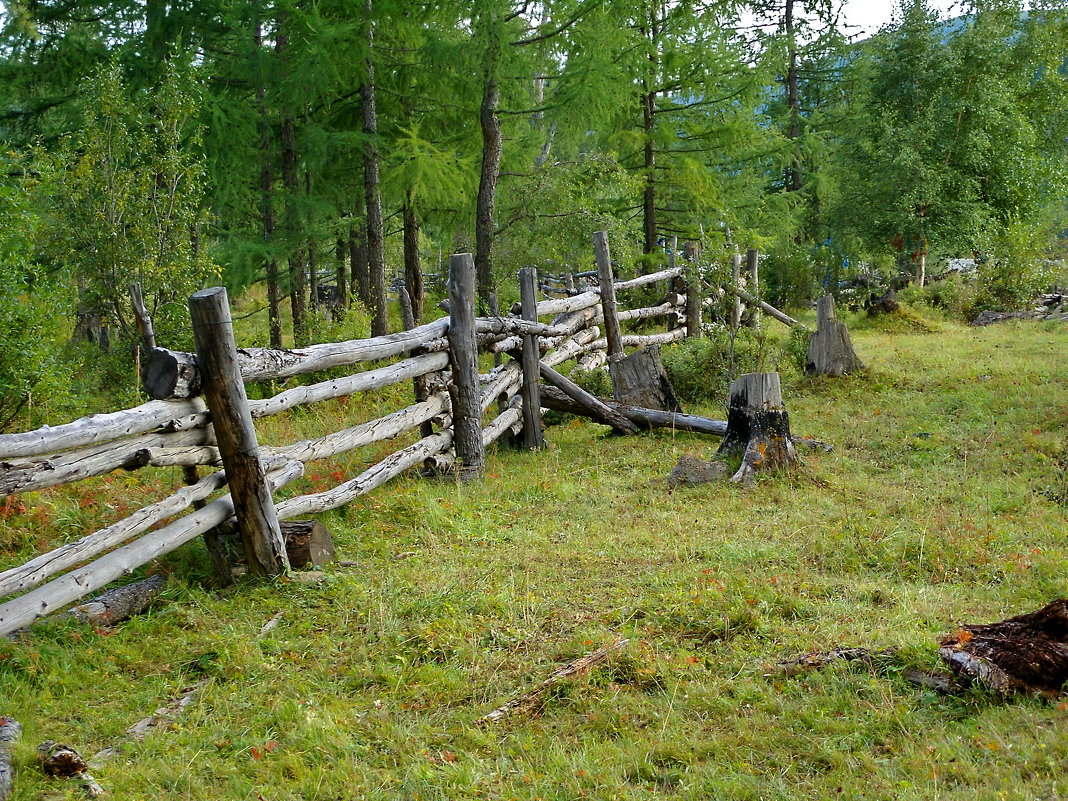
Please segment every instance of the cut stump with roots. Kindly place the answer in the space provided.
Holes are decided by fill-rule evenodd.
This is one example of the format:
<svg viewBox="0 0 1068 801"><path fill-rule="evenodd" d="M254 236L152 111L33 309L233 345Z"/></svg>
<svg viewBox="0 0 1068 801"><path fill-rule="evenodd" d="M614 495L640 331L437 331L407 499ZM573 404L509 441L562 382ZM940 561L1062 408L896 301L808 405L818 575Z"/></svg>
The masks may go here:
<svg viewBox="0 0 1068 801"><path fill-rule="evenodd" d="M751 484L759 470L789 466L799 461L790 434L788 414L783 404L779 373L745 373L731 384L729 397L727 431L719 450L719 455L742 452L742 461L738 470L730 480L735 483Z"/></svg>

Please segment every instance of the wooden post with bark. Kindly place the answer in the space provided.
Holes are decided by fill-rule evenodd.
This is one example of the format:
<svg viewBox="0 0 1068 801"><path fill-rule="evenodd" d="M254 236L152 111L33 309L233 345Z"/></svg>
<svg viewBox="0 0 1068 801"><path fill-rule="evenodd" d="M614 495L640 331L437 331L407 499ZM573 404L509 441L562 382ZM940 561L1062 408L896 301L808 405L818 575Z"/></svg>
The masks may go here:
<svg viewBox="0 0 1068 801"><path fill-rule="evenodd" d="M789 465L797 460L790 433L788 414L783 404L779 373L745 373L730 385L727 430L719 450L720 455L742 451L742 462L731 482L751 484L758 470Z"/></svg>
<svg viewBox="0 0 1068 801"><path fill-rule="evenodd" d="M604 326L607 342L608 359L610 367L623 357L622 335L618 318L613 274L608 240L606 231L598 231L593 236L596 262L604 320Z"/></svg>
<svg viewBox="0 0 1068 801"><path fill-rule="evenodd" d="M702 333L702 294L701 279L698 268L699 256L699 245L694 242L687 242L684 246L684 258L687 263L686 270L686 302L685 309L687 338L701 337Z"/></svg>
<svg viewBox="0 0 1068 801"><path fill-rule="evenodd" d="M817 332L810 334L806 360L806 374L840 376L863 369L863 365L854 351L849 333L845 324L836 318L835 302L833 296L827 295L817 300Z"/></svg>
<svg viewBox="0 0 1068 801"><path fill-rule="evenodd" d="M743 312L743 305L741 297L735 293L729 312L729 328L736 329L740 326ZM741 287L741 280L742 258L740 254L736 253L731 256L731 274L733 287Z"/></svg>
<svg viewBox="0 0 1068 801"><path fill-rule="evenodd" d="M18 739L21 733L21 726L18 721L11 718L0 716L0 801L7 801L13 791L13 778L12 749L14 744Z"/></svg>
<svg viewBox="0 0 1068 801"><path fill-rule="evenodd" d="M525 333L522 337L522 353L521 357L522 383L523 446L528 449L539 449L545 446L541 420L541 406L539 384L540 347L537 335ZM537 323L537 272L535 268L524 268L519 271L522 319Z"/></svg>
<svg viewBox="0 0 1068 801"><path fill-rule="evenodd" d="M760 254L759 249L749 248L746 255L746 271L748 278L748 284L749 292L759 299L759 266ZM748 327L759 330L760 326L760 306L751 306L748 310L747 323Z"/></svg>
<svg viewBox="0 0 1068 801"><path fill-rule="evenodd" d="M257 439L238 362L227 292L222 286L196 292L189 300L199 369L219 448L225 468L250 572L254 575L278 575L290 569L270 488L266 482Z"/></svg>
<svg viewBox="0 0 1068 801"><path fill-rule="evenodd" d="M449 355L452 372L452 380L449 387L452 404L455 449L460 463L459 476L462 481L480 476L484 469L485 455L482 432L481 397L477 359L477 342L475 332L475 300L476 286L474 261L470 253L451 255L449 279L449 300L450 322L448 331Z"/></svg>

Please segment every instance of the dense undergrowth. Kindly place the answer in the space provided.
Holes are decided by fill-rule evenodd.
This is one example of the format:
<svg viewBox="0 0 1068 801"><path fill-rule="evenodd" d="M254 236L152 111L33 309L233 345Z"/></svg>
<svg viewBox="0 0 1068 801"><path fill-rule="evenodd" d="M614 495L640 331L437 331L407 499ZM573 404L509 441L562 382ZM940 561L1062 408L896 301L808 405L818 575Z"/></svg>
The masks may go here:
<svg viewBox="0 0 1068 801"><path fill-rule="evenodd" d="M963 621L988 621L1035 608L1065 593L1067 509L1051 490L1065 481L1068 328L1047 324L1010 324L977 330L918 316L872 321L846 316L867 373L841 379L804 379L786 357L790 345L772 337L764 364L781 366L794 432L834 443L833 453L806 452L804 470L764 478L751 490L720 484L670 492L661 481L681 454L712 455L717 441L665 431L628 439L576 419L550 428L545 453L493 452L484 481L469 486L408 476L326 517L346 566L332 565L318 584L284 580L213 590L202 546L187 546L154 568L170 575L166 597L147 614L105 633L62 622L38 625L16 642L0 644L0 713L18 716L27 729L17 749L16 801L81 792L43 777L32 763L35 744L51 737L90 754L121 739L125 729L198 680L207 680L197 700L173 725L130 747L94 775L116 798L129 799L539 799L1061 798L1068 747L1068 707L1026 699L1002 703L980 692L944 699L903 681L904 667L934 667L936 638ZM177 469L124 474L9 499L0 506L0 567L118 516L181 482ZM610 663L548 695L539 708L483 729L472 722L572 658L624 637L631 643ZM402 398L400 390L273 419L261 430L266 441L284 442L370 416ZM841 644L896 649L898 656L877 670L843 664L791 678L774 669L777 660ZM388 443L329 464L312 464L297 491L330 484L394 448ZM698 376L713 357L676 349L666 359ZM690 409L722 418L722 396ZM260 640L260 627L279 611L282 623Z"/></svg>

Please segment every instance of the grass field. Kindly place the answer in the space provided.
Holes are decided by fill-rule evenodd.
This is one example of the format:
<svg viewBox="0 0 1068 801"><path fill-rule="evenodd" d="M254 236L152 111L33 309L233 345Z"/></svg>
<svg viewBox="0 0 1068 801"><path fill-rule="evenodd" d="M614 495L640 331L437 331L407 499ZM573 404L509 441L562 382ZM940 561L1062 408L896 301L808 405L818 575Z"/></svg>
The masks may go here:
<svg viewBox="0 0 1068 801"><path fill-rule="evenodd" d="M1004 703L982 692L941 698L901 679L905 667L934 668L937 638L963 622L987 622L1034 609L1066 593L1068 518L1065 442L1068 425L1068 326L1009 324L977 330L939 321L932 330L847 318L867 374L836 380L783 377L794 432L834 443L833 453L805 452L803 470L762 478L752 490L721 484L669 491L663 480L681 454L714 455L717 440L662 432L631 438L605 436L605 428L575 421L549 428L547 453L491 453L486 479L470 487L412 477L399 480L325 519L348 566L331 566L319 584L283 580L212 591L200 545L177 552L159 568L171 574L163 602L106 635L72 623L39 625L16 643L0 643L0 713L20 718L26 730L17 750L16 800L81 797L78 787L44 778L33 763L34 747L47 738L69 743L87 755L121 740L125 729L196 682L206 680L195 701L177 718L93 773L114 799L649 799L1056 799L1068 796L1068 706L1022 698ZM78 533L178 481L174 473L112 477L78 489L38 493L0 506L0 565L13 564L47 539ZM575 658L621 638L631 641L613 660L549 693L540 707L481 728L473 721ZM775 668L781 659L840 645L896 649L878 668L842 663L791 677ZM280 439L325 422L306 414L278 422ZM261 626L280 611L279 627L257 640ZM696 410L722 418L719 405Z"/></svg>

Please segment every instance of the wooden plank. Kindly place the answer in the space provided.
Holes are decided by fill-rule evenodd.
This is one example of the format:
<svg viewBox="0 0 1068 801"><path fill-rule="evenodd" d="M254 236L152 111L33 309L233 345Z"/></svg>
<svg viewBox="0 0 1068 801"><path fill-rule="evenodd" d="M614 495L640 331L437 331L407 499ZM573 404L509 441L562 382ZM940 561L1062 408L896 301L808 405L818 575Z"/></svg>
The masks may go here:
<svg viewBox="0 0 1068 801"><path fill-rule="evenodd" d="M160 556L170 552L230 518L234 513L234 504L231 496L227 495L160 529L147 533L136 540L21 596L0 605L0 636L10 633L81 598ZM270 490L275 491L302 474L304 466L297 462L291 462L281 469L268 474L267 479Z"/></svg>
<svg viewBox="0 0 1068 801"><path fill-rule="evenodd" d="M276 512L259 455L259 447L238 362L227 292L221 286L193 293L189 302L198 361L205 395L212 414L213 426L228 478L228 482L236 511L249 571L254 575L275 575L287 572L289 566Z"/></svg>
<svg viewBox="0 0 1068 801"><path fill-rule="evenodd" d="M458 474L463 481L480 476L484 469L485 453L481 434L482 428L475 328L475 266L471 253L450 256L449 295L450 318L448 334L450 363L452 368L452 380L449 387L451 397L455 447L461 466Z"/></svg>
<svg viewBox="0 0 1068 801"><path fill-rule="evenodd" d="M540 409L539 374L540 351L537 336L527 334L523 336L521 360L522 380L522 396L523 446L528 449L539 449L544 447L544 441ZM536 321L537 314L536 305L537 272L535 268L524 268L519 271L519 277L522 311L523 318L529 321Z"/></svg>

